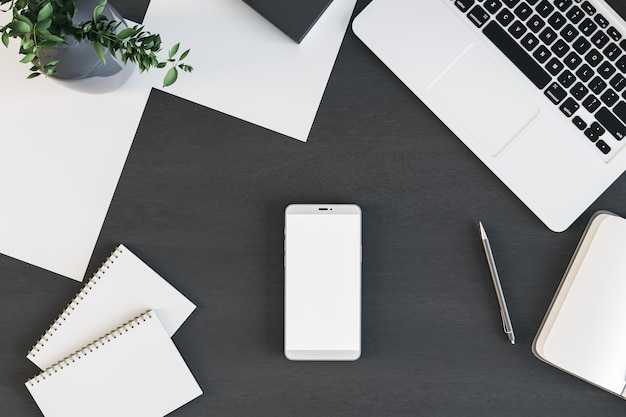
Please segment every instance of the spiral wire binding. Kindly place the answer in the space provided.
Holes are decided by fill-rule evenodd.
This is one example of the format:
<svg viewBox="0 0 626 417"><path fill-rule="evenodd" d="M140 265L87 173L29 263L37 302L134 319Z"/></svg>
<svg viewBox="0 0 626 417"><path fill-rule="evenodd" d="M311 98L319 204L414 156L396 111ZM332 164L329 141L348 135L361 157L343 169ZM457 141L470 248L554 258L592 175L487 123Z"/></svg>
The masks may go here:
<svg viewBox="0 0 626 417"><path fill-rule="evenodd" d="M54 364L49 367L37 375L25 382L31 386L32 386L43 381L48 377L52 376L56 373L76 362L107 343L121 336L133 328L153 317L153 312L148 310L112 331Z"/></svg>
<svg viewBox="0 0 626 417"><path fill-rule="evenodd" d="M40 338L34 346L32 347L27 356L30 357L35 357L40 350L54 333L71 314L71 313L84 298L94 287L123 251L122 245L118 246L102 264L92 277L75 296L44 334Z"/></svg>

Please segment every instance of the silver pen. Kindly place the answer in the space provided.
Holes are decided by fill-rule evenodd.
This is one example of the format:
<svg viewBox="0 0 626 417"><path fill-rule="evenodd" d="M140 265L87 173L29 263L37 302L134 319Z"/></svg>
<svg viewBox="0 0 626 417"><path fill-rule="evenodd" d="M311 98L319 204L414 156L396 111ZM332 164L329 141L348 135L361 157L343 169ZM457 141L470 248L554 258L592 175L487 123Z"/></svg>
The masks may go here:
<svg viewBox="0 0 626 417"><path fill-rule="evenodd" d="M495 289L499 306L504 331L512 345L515 344L515 338L510 317L508 311L501 285L495 263L488 237L481 222L479 222L482 243L487 259L490 271Z"/></svg>

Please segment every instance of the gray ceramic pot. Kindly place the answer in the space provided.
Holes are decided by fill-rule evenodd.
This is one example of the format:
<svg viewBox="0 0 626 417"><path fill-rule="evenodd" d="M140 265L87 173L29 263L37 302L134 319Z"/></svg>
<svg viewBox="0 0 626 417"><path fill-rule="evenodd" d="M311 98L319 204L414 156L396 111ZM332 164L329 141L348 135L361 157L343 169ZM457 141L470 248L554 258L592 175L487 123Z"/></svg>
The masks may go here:
<svg viewBox="0 0 626 417"><path fill-rule="evenodd" d="M59 62L56 67L56 73L49 78L69 88L87 93L98 94L109 92L121 87L130 77L135 69L135 64L124 66L119 59L115 58L105 49L106 66L98 57L91 42L87 41L79 42L68 36L65 44L51 50L45 50L41 57L43 64L58 58ZM92 19L93 11L98 4L99 0L74 0L77 10L73 20L77 22L88 21ZM127 27L122 17L111 5L107 4L104 15L111 19L122 21L119 31Z"/></svg>

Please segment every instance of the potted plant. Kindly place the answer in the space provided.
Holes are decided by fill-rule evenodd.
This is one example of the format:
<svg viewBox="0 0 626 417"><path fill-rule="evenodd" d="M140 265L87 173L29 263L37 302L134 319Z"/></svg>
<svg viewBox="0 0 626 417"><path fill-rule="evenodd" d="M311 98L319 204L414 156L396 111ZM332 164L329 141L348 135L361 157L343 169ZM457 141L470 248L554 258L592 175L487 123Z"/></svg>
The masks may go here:
<svg viewBox="0 0 626 417"><path fill-rule="evenodd" d="M104 0L0 0L0 11L13 13L11 21L0 28L1 41L7 48L12 38L19 40L20 62L31 65L29 79L43 75L59 79L80 80L92 77L107 77L118 73L122 73L128 62L135 64L141 73L152 68L169 68L164 77L163 86L169 86L177 80L179 71L192 72L192 67L183 62L189 53L189 49L179 54L179 44L173 45L165 58L157 55L162 49L160 35L145 31L143 26L139 25L128 27L117 11Z"/></svg>

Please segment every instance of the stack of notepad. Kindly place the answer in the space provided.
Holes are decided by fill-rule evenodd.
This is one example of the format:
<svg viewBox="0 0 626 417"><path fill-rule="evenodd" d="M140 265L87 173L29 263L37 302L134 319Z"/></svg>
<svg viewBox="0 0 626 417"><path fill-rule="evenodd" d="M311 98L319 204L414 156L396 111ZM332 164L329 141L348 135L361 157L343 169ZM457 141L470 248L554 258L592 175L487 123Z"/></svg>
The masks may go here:
<svg viewBox="0 0 626 417"><path fill-rule="evenodd" d="M28 358L44 371L25 383L45 417L106 416L160 417L164 416L202 394L199 386L170 338L196 307L191 302L125 247L120 245L59 316L28 354Z"/></svg>

